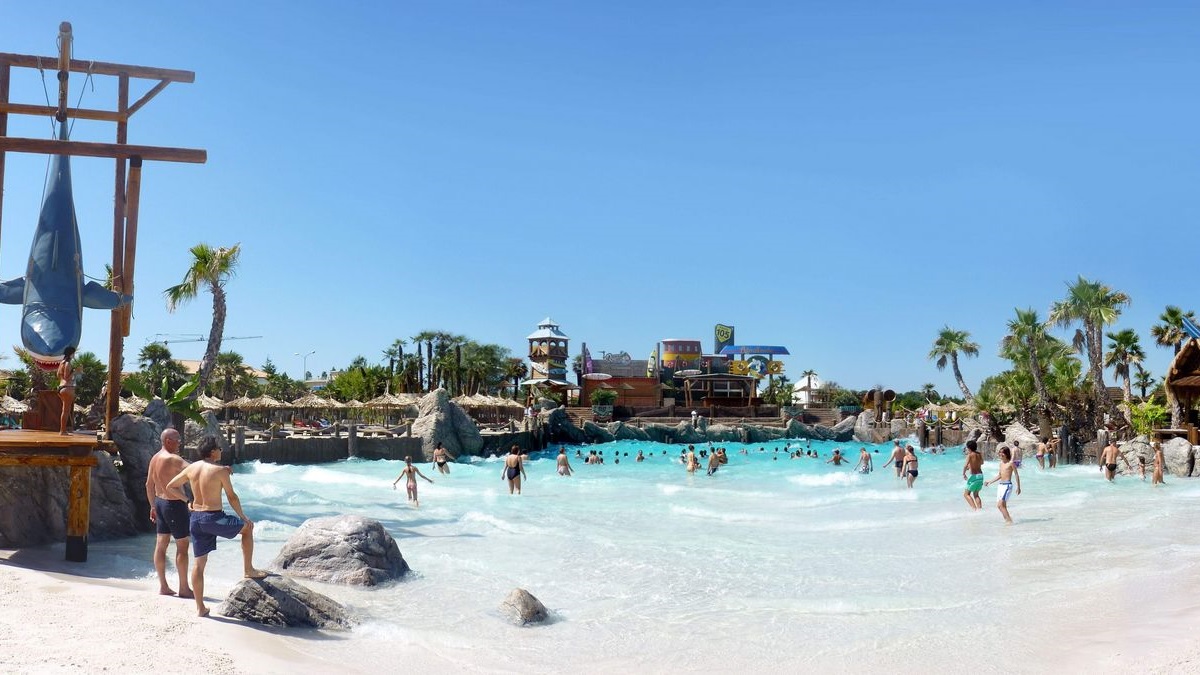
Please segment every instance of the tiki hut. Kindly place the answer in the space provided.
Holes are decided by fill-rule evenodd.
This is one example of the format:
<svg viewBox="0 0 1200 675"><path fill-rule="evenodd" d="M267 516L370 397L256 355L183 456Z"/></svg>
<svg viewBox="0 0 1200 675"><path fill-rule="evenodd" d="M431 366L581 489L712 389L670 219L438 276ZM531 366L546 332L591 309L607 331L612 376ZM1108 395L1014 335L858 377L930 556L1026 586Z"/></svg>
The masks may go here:
<svg viewBox="0 0 1200 675"><path fill-rule="evenodd" d="M1200 399L1200 340L1190 339L1183 346L1172 362L1167 374L1164 384L1173 408L1178 411L1179 429L1159 430L1159 436L1178 435L1186 435L1190 443L1194 445L1200 444L1200 419L1195 406Z"/></svg>

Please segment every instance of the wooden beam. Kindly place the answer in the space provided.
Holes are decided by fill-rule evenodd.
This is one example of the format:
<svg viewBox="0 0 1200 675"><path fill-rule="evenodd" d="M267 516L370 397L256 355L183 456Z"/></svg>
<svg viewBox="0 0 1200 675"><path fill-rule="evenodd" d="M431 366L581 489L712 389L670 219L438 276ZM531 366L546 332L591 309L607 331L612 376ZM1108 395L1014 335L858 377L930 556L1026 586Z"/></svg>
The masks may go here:
<svg viewBox="0 0 1200 675"><path fill-rule="evenodd" d="M8 103L10 83L10 74L11 68L8 64L0 63L0 106L4 106ZM6 154L0 151L0 220L2 222L4 186L5 160ZM0 108L0 137L7 136L7 112L2 108Z"/></svg>
<svg viewBox="0 0 1200 675"><path fill-rule="evenodd" d="M126 193L125 226L123 265L123 279L124 293L131 296L134 294L134 269L135 265L138 219L140 200L140 189L142 169L142 162L140 158L132 158L130 162ZM128 337L130 333L131 314L132 304L122 307L122 337Z"/></svg>
<svg viewBox="0 0 1200 675"><path fill-rule="evenodd" d="M0 113L7 113L42 116L54 116L57 112L57 108L49 106L11 103L0 103ZM81 119L115 122L121 121L122 117L117 113L112 111L93 109L67 108L67 117ZM7 67L0 63L0 68Z"/></svg>
<svg viewBox="0 0 1200 675"><path fill-rule="evenodd" d="M143 79L166 80L173 82L191 83L195 82L195 73L190 71L72 59L69 63L70 72L89 73L97 75L119 76L124 75L134 78ZM57 61L56 57L45 57L8 53L0 53L0 63L7 63L13 66L36 69L54 65Z"/></svg>
<svg viewBox="0 0 1200 675"><path fill-rule="evenodd" d="M110 336L108 374L106 389L105 416L105 428L108 439L112 438L112 422L119 414L120 374L123 363L124 338L122 317L124 313L118 308L110 313ZM115 164L112 267L113 273L113 290L124 293L124 264L123 260L125 235L124 222L126 210L125 188L127 163L125 158L117 158ZM129 102L129 76L121 75L118 82L118 111L124 116L127 111ZM123 145L127 140L128 118L116 124L116 144Z"/></svg>
<svg viewBox="0 0 1200 675"><path fill-rule="evenodd" d="M157 84L137 101L129 107L126 117L131 116L169 85L170 80L162 80Z"/></svg>
<svg viewBox="0 0 1200 675"><path fill-rule="evenodd" d="M70 484L68 498L65 556L69 562L86 562L88 551L88 537L90 514L90 478L91 468L83 466L72 466L70 470Z"/></svg>
<svg viewBox="0 0 1200 675"><path fill-rule="evenodd" d="M8 151L40 154L97 157L123 159L138 157L148 161L167 161L187 163L205 163L207 159L207 151L200 149L193 149L105 143L22 138L16 137L0 137L0 152Z"/></svg>
<svg viewBox="0 0 1200 675"><path fill-rule="evenodd" d="M44 454L0 454L0 466L51 467L90 467L98 465L96 458L90 454L80 457Z"/></svg>

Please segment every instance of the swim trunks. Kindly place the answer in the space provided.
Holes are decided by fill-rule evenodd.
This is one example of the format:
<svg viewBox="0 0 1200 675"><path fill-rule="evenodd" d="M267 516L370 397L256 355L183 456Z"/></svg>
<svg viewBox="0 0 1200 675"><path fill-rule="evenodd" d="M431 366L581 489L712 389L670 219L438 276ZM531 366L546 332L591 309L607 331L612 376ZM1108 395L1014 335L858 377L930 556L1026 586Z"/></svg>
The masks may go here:
<svg viewBox="0 0 1200 675"><path fill-rule="evenodd" d="M997 499L998 503L1007 502L1011 494L1012 489L1012 485L1011 481L1001 481L997 483Z"/></svg>
<svg viewBox="0 0 1200 675"><path fill-rule="evenodd" d="M446 465L447 461L445 460L437 460L437 463L436 461L438 467L442 467Z"/></svg>
<svg viewBox="0 0 1200 675"><path fill-rule="evenodd" d="M903 464L903 462L899 460L898 460L894 462L895 469L896 468L901 468Z"/></svg>
<svg viewBox="0 0 1200 675"><path fill-rule="evenodd" d="M972 493L979 493L983 487L984 479L982 474L972 474L967 478L966 491Z"/></svg>
<svg viewBox="0 0 1200 675"><path fill-rule="evenodd" d="M1018 468L1021 466L1021 461L1023 460L1017 459L1013 461L1013 465Z"/></svg>
<svg viewBox="0 0 1200 675"><path fill-rule="evenodd" d="M182 500L172 500L161 498L156 498L153 506L156 514L156 534L171 534L174 539L182 539L190 536L189 526L190 514L186 502Z"/></svg>
<svg viewBox="0 0 1200 675"><path fill-rule="evenodd" d="M193 556L198 557L204 556L216 549L216 540L218 536L231 539L238 535L245 525L244 521L236 516L227 514L220 510L215 511L192 511L190 518L190 530L193 546Z"/></svg>
<svg viewBox="0 0 1200 675"><path fill-rule="evenodd" d="M1115 463L1110 463L1105 465L1108 471L1111 472L1115 473L1117 469L1117 464Z"/></svg>
<svg viewBox="0 0 1200 675"><path fill-rule="evenodd" d="M914 469L913 470L909 470L908 472L912 477L916 478L918 475L918 470Z"/></svg>
<svg viewBox="0 0 1200 675"><path fill-rule="evenodd" d="M515 479L520 475L520 467L509 467L506 472L507 478L510 482Z"/></svg>

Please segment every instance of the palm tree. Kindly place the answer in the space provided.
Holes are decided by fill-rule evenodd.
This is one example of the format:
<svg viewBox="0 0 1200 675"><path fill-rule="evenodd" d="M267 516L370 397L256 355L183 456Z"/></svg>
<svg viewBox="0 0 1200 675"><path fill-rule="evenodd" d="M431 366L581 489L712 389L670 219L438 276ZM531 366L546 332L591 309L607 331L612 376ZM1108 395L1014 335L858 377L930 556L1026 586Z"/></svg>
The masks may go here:
<svg viewBox="0 0 1200 675"><path fill-rule="evenodd" d="M956 380L968 404L973 404L974 398L964 381L959 367L958 358L960 353L966 356L974 357L978 355L978 345L970 340L970 334L965 331L960 331L953 329L947 325L939 333L928 356L932 360L936 359L936 365L939 370L943 370L949 361Z"/></svg>
<svg viewBox="0 0 1200 675"><path fill-rule="evenodd" d="M201 242L191 248L192 261L181 283L166 289L167 307L172 313L178 305L196 297L205 288L213 295L213 317L206 348L199 370L198 385L192 396L197 396L204 390L220 349L226 317L226 301L225 284L236 272L240 250L240 243L228 248L214 248Z"/></svg>
<svg viewBox="0 0 1200 675"><path fill-rule="evenodd" d="M1103 382L1103 345L1104 327L1115 322L1121 312L1121 307L1130 303L1130 297L1122 292L1113 290L1100 282L1092 282L1079 275L1075 284L1068 284L1068 294L1065 300L1054 303L1049 316L1050 321L1066 329L1078 322L1083 326L1077 330L1073 341L1077 350L1084 351L1088 357L1093 395L1102 410L1112 410L1112 403Z"/></svg>
<svg viewBox="0 0 1200 675"><path fill-rule="evenodd" d="M1163 347L1173 347L1175 355L1179 353L1183 343L1189 336L1184 332L1182 321L1184 317L1194 321L1196 317L1193 311L1184 312L1179 306L1168 305L1158 319L1163 323L1154 325L1151 329L1151 334L1158 346Z"/></svg>
<svg viewBox="0 0 1200 675"><path fill-rule="evenodd" d="M1140 398L1144 401L1147 396L1147 390L1153 388L1157 382L1155 378L1139 364L1135 364L1136 376L1134 379L1134 386L1138 387L1140 391Z"/></svg>
<svg viewBox="0 0 1200 675"><path fill-rule="evenodd" d="M1131 365L1140 364L1145 358L1144 352L1139 342L1139 337L1133 329L1125 329L1118 332L1105 334L1110 341L1104 363L1105 367L1113 368L1117 377L1123 379L1123 398L1126 409L1127 420L1131 421L1132 410L1131 405L1132 398L1131 387Z"/></svg>
<svg viewBox="0 0 1200 675"><path fill-rule="evenodd" d="M433 370L434 366L433 357L433 344L437 334L435 331L423 331L410 338L412 344L416 347L419 354L422 343L426 346L425 367L426 371L425 384L425 391L428 392L434 390L433 381Z"/></svg>
<svg viewBox="0 0 1200 675"><path fill-rule="evenodd" d="M396 373L396 364L403 361L404 355L404 347L407 343L402 339L394 339L392 344L383 352L383 356L389 360L389 376L394 377Z"/></svg>
<svg viewBox="0 0 1200 675"><path fill-rule="evenodd" d="M506 380L511 380L515 397L520 387L520 382L528 376L528 369L523 359L516 357L511 357L506 360L504 370L504 376Z"/></svg>
<svg viewBox="0 0 1200 675"><path fill-rule="evenodd" d="M807 390L806 400L809 405L815 402L812 389L812 378L818 376L818 373L812 369L807 369L799 375L806 380L806 392Z"/></svg>
<svg viewBox="0 0 1200 675"><path fill-rule="evenodd" d="M1043 367L1039 357L1048 337L1046 331L1047 325L1041 321L1035 309L1029 308L1024 310L1015 309L1016 317L1008 322L1009 334L1003 338L1002 347L1007 350L1021 352L1025 354L1038 401L1039 421L1042 436L1048 435L1050 428L1050 396L1045 383Z"/></svg>
<svg viewBox="0 0 1200 675"><path fill-rule="evenodd" d="M221 399L227 402L234 399L235 384L244 379L249 373L249 368L240 354L231 351L219 353L212 374L221 382Z"/></svg>

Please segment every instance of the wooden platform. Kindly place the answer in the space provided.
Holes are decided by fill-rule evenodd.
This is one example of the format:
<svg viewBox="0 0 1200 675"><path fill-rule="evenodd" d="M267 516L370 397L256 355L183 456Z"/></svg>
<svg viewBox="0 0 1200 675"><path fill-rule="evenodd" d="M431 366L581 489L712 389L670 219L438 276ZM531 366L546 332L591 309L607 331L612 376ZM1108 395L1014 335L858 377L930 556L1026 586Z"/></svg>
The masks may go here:
<svg viewBox="0 0 1200 675"><path fill-rule="evenodd" d="M100 450L115 454L117 446L113 442L99 439L94 432L80 432L63 435L57 432L19 429L0 430L0 466L53 467L67 467L70 473L67 520L66 560L76 562L86 562L90 509L90 471L98 462L92 452Z"/></svg>

